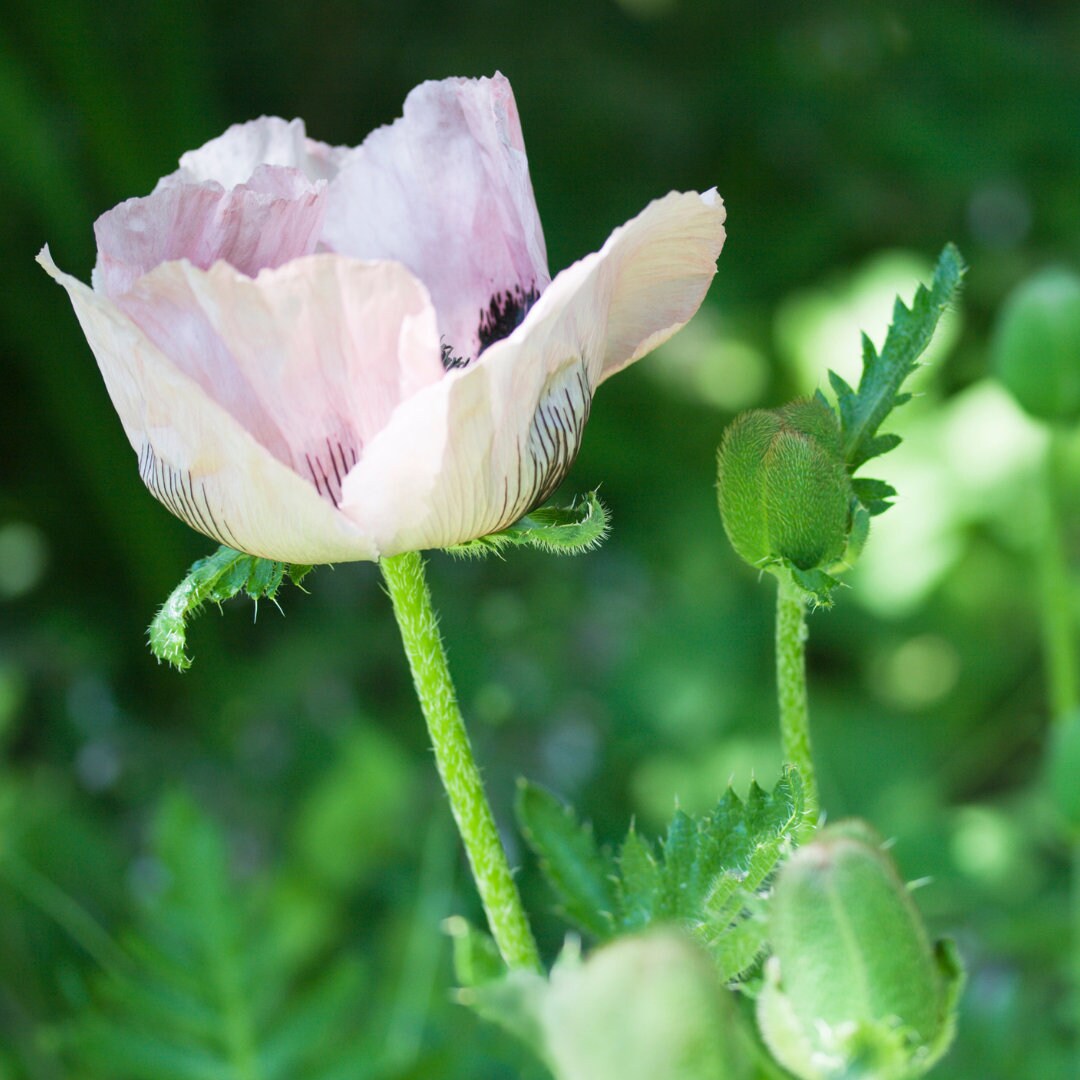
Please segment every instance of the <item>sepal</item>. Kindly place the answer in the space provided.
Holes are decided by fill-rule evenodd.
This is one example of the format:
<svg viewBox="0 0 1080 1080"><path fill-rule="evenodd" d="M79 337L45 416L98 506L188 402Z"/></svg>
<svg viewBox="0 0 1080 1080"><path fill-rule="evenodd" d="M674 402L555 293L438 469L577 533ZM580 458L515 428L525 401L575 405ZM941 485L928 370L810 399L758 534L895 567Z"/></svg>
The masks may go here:
<svg viewBox="0 0 1080 1080"><path fill-rule="evenodd" d="M208 602L218 604L241 593L256 601L265 598L276 602L277 594L286 577L298 586L313 567L268 560L245 554L222 545L215 553L194 563L182 581L173 591L154 617L148 630L149 646L154 656L181 671L187 670L193 661L185 654L187 623Z"/></svg>
<svg viewBox="0 0 1080 1080"><path fill-rule="evenodd" d="M479 557L491 554L500 555L507 548L513 546L532 546L551 554L580 554L597 548L607 536L610 529L610 517L608 511L594 490L565 507L546 506L535 509L507 528L445 549L451 554L466 557Z"/></svg>

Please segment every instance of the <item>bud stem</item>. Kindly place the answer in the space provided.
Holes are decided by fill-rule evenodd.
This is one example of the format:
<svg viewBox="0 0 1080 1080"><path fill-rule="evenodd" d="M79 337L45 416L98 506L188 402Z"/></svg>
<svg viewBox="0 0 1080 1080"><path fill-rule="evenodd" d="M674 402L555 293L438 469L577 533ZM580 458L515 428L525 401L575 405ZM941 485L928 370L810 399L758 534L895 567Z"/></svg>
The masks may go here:
<svg viewBox="0 0 1080 1080"><path fill-rule="evenodd" d="M419 701L427 724L437 764L496 945L509 968L540 969L539 954L497 829L459 708L424 573L424 562L419 553L410 552L381 559L380 565L390 596Z"/></svg>
<svg viewBox="0 0 1080 1080"><path fill-rule="evenodd" d="M1051 423L1042 476L1043 521L1037 547L1041 594L1041 626L1048 697L1053 721L1061 725L1080 704L1080 672L1078 668L1077 638L1072 601L1072 586L1065 548L1060 506L1065 436L1060 425ZM1074 1026L1074 1051L1080 1063L1080 839L1070 834L1072 865L1071 891L1073 964L1071 973Z"/></svg>
<svg viewBox="0 0 1080 1080"><path fill-rule="evenodd" d="M1038 553L1042 592L1042 634L1049 698L1054 721L1063 721L1080 703L1077 639L1072 604L1072 590L1063 542L1061 516L1059 507L1064 435L1057 425L1050 425L1050 429L1043 478L1044 517Z"/></svg>
<svg viewBox="0 0 1080 1080"><path fill-rule="evenodd" d="M783 757L798 768L805 787L808 818L815 821L819 805L818 791L812 758L806 681L805 644L807 637L806 614L806 600L802 590L784 576L778 575L778 588L776 622L776 656L777 686Z"/></svg>

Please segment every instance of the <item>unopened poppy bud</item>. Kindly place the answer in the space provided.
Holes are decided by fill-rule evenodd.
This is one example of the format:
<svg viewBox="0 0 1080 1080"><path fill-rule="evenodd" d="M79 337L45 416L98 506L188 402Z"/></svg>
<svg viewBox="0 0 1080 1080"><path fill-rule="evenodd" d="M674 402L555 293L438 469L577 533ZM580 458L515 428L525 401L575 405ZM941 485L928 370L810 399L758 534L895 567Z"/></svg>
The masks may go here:
<svg viewBox="0 0 1080 1080"><path fill-rule="evenodd" d="M999 319L993 344L992 361L997 376L1028 413L1040 420L1070 422L1080 419L1080 275L1063 268L1042 271L1021 284L1009 297Z"/></svg>
<svg viewBox="0 0 1080 1080"><path fill-rule="evenodd" d="M773 411L753 410L739 415L725 432L718 454L718 497L723 524L734 549L746 562L758 567L785 559L801 570L829 567L844 554L850 526L852 487L842 457L839 426L831 409L821 399L801 399Z"/></svg>
<svg viewBox="0 0 1080 1080"><path fill-rule="evenodd" d="M639 937L627 937L601 948L580 965L564 964L554 970L543 1016L552 1071L559 1080L657 1080L662 1077L683 1080L748 1080L751 1070L746 1051L747 1039L732 994L722 986L713 966L691 941L666 930Z"/></svg>
<svg viewBox="0 0 1080 1080"><path fill-rule="evenodd" d="M770 906L770 937L773 953L767 964L767 981L756 1008L763 1037L777 1060L800 1080L832 1080L856 1076L885 1080L906 1080L923 1075L944 1053L952 1039L955 1001L963 977L950 945L932 946L910 894L874 831L860 821L825 828L813 842L797 850L780 872Z"/></svg>

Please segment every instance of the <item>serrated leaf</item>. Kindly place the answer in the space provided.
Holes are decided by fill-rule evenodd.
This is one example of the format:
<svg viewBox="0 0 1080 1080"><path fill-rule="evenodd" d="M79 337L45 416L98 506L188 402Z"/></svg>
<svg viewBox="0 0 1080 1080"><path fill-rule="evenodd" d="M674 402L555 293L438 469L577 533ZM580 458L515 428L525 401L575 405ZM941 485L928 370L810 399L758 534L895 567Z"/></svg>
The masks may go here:
<svg viewBox="0 0 1080 1080"><path fill-rule="evenodd" d="M187 623L207 602L220 603L242 593L255 601L264 598L274 600L283 580L287 577L298 586L311 570L311 566L281 563L248 555L222 545L215 553L194 563L183 580L173 591L153 619L148 631L150 649L154 656L181 671L187 670L193 661L185 654Z"/></svg>
<svg viewBox="0 0 1080 1080"><path fill-rule="evenodd" d="M655 855L648 841L640 837L632 826L623 844L618 857L619 878L617 888L619 904L619 926L621 931L629 933L643 928L652 922L661 878Z"/></svg>
<svg viewBox="0 0 1080 1080"><path fill-rule="evenodd" d="M595 549L607 536L610 526L608 511L594 491L587 494L567 507L541 507L531 512L506 529L445 549L452 554L467 557L479 557L491 554L497 555L510 546L531 546L552 554L579 554Z"/></svg>
<svg viewBox="0 0 1080 1080"><path fill-rule="evenodd" d="M897 297L892 318L880 355L867 336L863 334L863 368L857 392L833 371L828 375L836 396L842 431L844 459L852 471L871 458L891 449L899 440L894 436L875 437L880 425L894 408L909 399L910 395L900 393L900 386L918 365L918 360L929 344L942 315L955 300L966 269L962 258L954 245L949 243L941 253L929 288L919 285L910 309Z"/></svg>
<svg viewBox="0 0 1080 1080"><path fill-rule="evenodd" d="M889 484L883 481L864 478L855 478L852 482L853 491L859 502L871 516L875 516L883 512L892 505L891 499L897 494L896 489Z"/></svg>
<svg viewBox="0 0 1080 1080"><path fill-rule="evenodd" d="M765 941L760 893L782 857L797 841L806 821L804 790L799 773L789 765L771 793L752 782L745 804L734 798L722 801L712 816L710 828L724 835L723 867L716 873L702 905L702 917L695 929L715 960L724 979L734 979L753 963Z"/></svg>
<svg viewBox="0 0 1080 1080"><path fill-rule="evenodd" d="M612 860L599 850L589 827L580 823L573 810L544 788L524 780L519 782L515 810L522 833L539 860L542 872L558 897L562 913L571 923L601 940L612 934L616 899L613 879L614 867Z"/></svg>
<svg viewBox="0 0 1080 1080"><path fill-rule="evenodd" d="M669 826L668 832L661 845L663 857L660 875L660 887L654 910L654 919L692 919L699 896L694 895L694 867L698 857L700 840L697 823L681 810L677 810Z"/></svg>

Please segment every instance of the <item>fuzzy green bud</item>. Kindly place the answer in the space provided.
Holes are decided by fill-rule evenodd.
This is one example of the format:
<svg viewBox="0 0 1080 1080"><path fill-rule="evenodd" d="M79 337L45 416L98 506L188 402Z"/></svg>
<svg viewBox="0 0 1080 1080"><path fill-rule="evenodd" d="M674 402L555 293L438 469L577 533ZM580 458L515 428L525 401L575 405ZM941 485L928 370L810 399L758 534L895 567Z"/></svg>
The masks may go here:
<svg viewBox="0 0 1080 1080"><path fill-rule="evenodd" d="M800 570L824 569L838 561L846 549L851 518L852 488L842 455L840 430L833 411L819 398L798 400L773 411L753 410L739 415L726 430L718 452L718 499L725 530L736 552L752 566L761 567L785 560Z"/></svg>
<svg viewBox="0 0 1080 1080"><path fill-rule="evenodd" d="M1080 418L1080 275L1063 268L1051 268L1038 273L1024 282L1010 295L999 318L993 341L992 364L998 377L1027 412L1036 418L1047 421L1074 422Z"/></svg>
<svg viewBox="0 0 1080 1080"><path fill-rule="evenodd" d="M958 963L949 945L932 946L910 894L874 831L860 821L825 828L814 841L797 850L780 871L770 906L770 936L773 953L766 966L767 980L756 1009L761 1033L776 1059L800 1080L907 1080L923 1075L945 1052L953 1036L955 1003L962 979Z"/></svg>
<svg viewBox="0 0 1080 1080"><path fill-rule="evenodd" d="M747 1080L750 1075L746 1038L732 995L721 983L708 958L690 941L668 930L623 939L599 949L582 964L556 964L544 1011L544 1026L548 1034L549 1059L555 1076L564 1080Z"/></svg>

